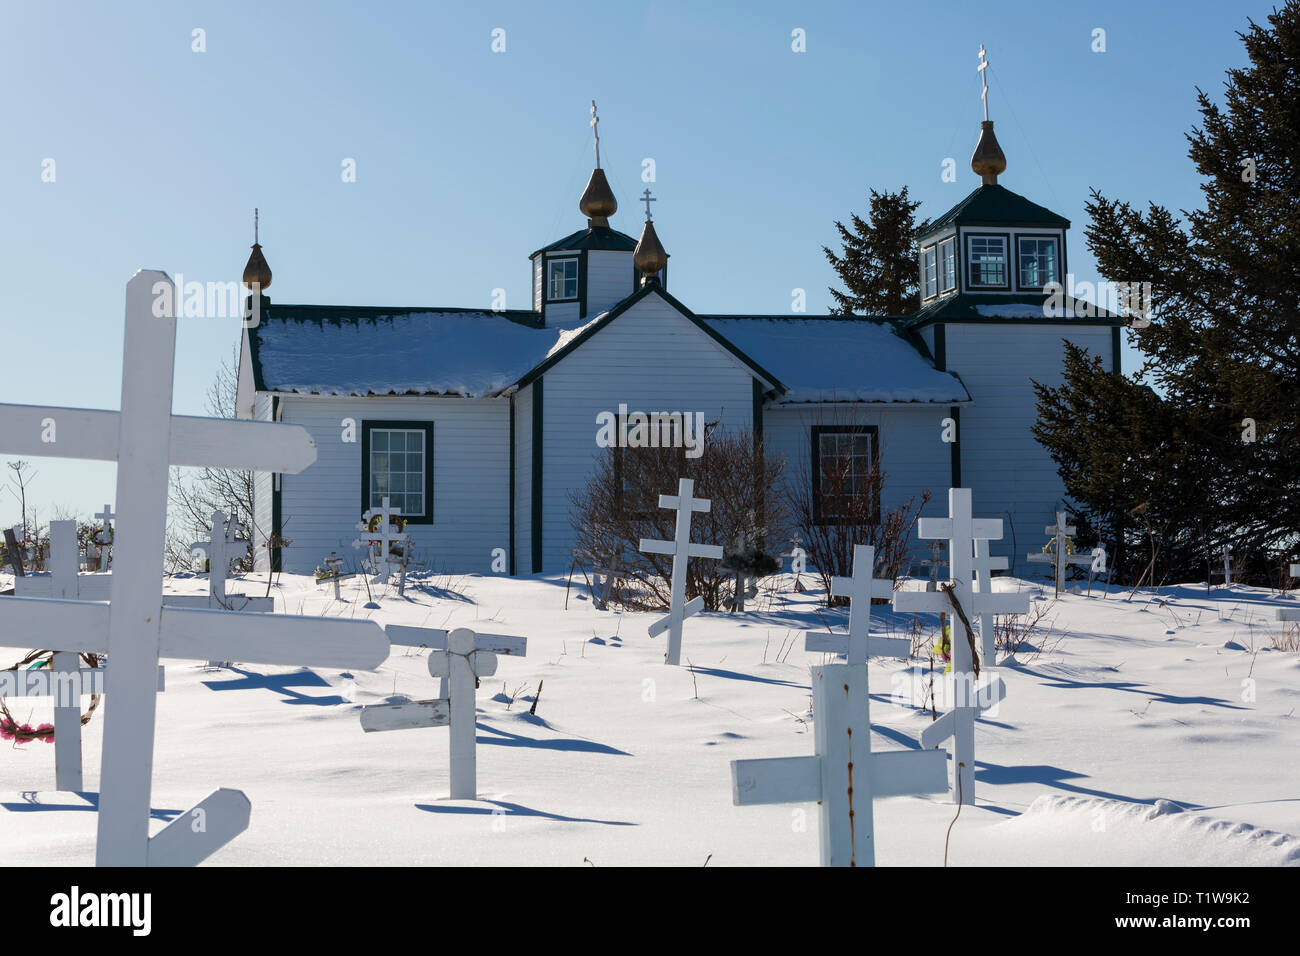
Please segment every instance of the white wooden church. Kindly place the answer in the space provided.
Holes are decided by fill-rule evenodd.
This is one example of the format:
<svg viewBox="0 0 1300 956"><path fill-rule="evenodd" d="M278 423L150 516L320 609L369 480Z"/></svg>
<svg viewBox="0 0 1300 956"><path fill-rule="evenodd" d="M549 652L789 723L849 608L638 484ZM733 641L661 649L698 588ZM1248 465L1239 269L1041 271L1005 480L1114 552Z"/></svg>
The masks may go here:
<svg viewBox="0 0 1300 956"><path fill-rule="evenodd" d="M243 332L238 389L239 417L297 423L311 431L319 450L317 463L299 475L257 474L255 527L292 542L270 553L258 546L259 563L307 573L332 551L349 555L361 514L387 498L406 517L414 546L439 570L486 573L503 548L511 574L565 571L572 562L569 493L584 487L598 455L599 416L629 411L694 413L725 428L751 429L769 451L787 456L786 472L817 473L822 455L850 456L865 471L876 458L887 477L880 506L888 510L927 489L935 495L926 512L943 513L949 487L971 488L976 515L1008 518L1024 543L1051 521L1064 493L1055 465L1029 432L1037 414L1031 380L1054 385L1062 380L1063 339L1085 347L1119 371L1121 319L1102 312L1044 309L1047 284L1065 281L1069 221L997 183L1007 164L987 119L971 162L982 184L931 224L919 243L922 308L911 316L722 315L697 313L670 293L667 259L648 212L639 241L609 225L618 206L598 161L579 203L585 226L532 252L532 309L509 310L281 304L261 295L260 323ZM243 278L252 288L269 288L271 271L256 242ZM1012 533L992 546L1012 558Z"/></svg>

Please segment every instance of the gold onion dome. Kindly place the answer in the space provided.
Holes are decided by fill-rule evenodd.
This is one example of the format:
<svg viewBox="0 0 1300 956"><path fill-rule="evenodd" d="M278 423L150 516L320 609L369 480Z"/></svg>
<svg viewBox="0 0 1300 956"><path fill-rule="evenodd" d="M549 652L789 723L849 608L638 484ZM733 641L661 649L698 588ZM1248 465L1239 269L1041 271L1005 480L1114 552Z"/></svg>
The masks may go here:
<svg viewBox="0 0 1300 956"><path fill-rule="evenodd" d="M580 200L579 206L581 213L591 219L594 226L608 226L608 218L617 212L618 204L602 169L598 166L593 171Z"/></svg>
<svg viewBox="0 0 1300 956"><path fill-rule="evenodd" d="M666 267L668 256L657 235L652 222L647 219L642 234L634 250L634 267L648 280L654 279L660 271Z"/></svg>
<svg viewBox="0 0 1300 956"><path fill-rule="evenodd" d="M252 251L244 270L242 282L249 287L256 285L260 293L269 288L272 281L272 272L262 252L262 247L256 241L252 246Z"/></svg>
<svg viewBox="0 0 1300 956"><path fill-rule="evenodd" d="M996 185L998 175L1006 170L1007 162L994 133L992 121L986 120L981 122L981 135L971 159L971 169L981 177L981 182L986 185Z"/></svg>

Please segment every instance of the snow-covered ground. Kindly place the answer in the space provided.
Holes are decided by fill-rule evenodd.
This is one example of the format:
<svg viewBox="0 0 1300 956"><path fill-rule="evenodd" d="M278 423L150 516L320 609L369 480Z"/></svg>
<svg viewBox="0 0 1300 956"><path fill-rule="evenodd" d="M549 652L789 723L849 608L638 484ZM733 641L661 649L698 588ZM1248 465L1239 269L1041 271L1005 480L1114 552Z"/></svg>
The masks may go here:
<svg viewBox="0 0 1300 956"><path fill-rule="evenodd" d="M527 658L504 658L478 694L478 802L448 802L448 732L443 728L364 734L357 716L363 704L436 696L422 651L399 648L376 673L237 666L223 670L170 661L159 707L153 790L155 829L220 786L243 789L253 803L251 827L209 861L220 865L516 864L809 865L818 863L816 806L733 807L729 761L812 753L808 666L825 658L803 652L802 630L844 625L844 611L825 611L818 591L794 595L787 575L746 614L705 613L686 622L682 668L663 665L663 640L645 636L653 615L595 611L579 579L566 599L565 578L460 577L440 592L424 586L377 594L381 609L368 611L361 581L346 581L343 603L309 577L284 575L272 589L281 613L356 617L432 627L463 627L528 637ZM1298 599L1258 589L1183 587L1064 596L1054 604L1015 665L1001 668L1008 698L976 730L978 806L964 808L951 831L949 864L1300 864L1300 653L1271 647L1284 627L1272 621L1272 608ZM0 863L89 864L94 857L94 796L54 792L53 746L38 743L0 748ZM955 808L949 795L881 799L875 807L878 864L941 865ZM870 665L874 749L913 748L931 714L890 696L907 663L890 660ZM84 731L87 784L98 784L102 711ZM873 632L908 633L912 620L876 607ZM51 718L46 702L9 700L16 718L34 723ZM169 578L165 590L197 594L207 587L203 578ZM229 589L262 594L266 578L252 575ZM999 589L1026 588L1050 601L1038 585L999 578ZM536 717L527 712L543 680Z"/></svg>

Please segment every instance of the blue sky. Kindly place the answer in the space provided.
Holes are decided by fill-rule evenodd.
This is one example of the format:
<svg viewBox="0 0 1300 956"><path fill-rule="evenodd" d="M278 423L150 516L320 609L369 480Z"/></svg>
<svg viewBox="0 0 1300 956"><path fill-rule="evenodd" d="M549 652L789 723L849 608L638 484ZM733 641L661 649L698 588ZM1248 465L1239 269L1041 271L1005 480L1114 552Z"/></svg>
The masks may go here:
<svg viewBox="0 0 1300 956"><path fill-rule="evenodd" d="M793 288L806 288L810 315L826 311L835 277L820 249L835 242L832 221L864 208L867 190L909 186L925 217L943 212L978 184L968 165L982 116L976 62L980 43L989 50L991 115L1010 165L1000 182L1071 219L1070 268L1082 280L1098 278L1082 241L1089 188L1120 198L1190 209L1201 201L1183 135L1196 121L1194 87L1220 97L1225 69L1245 63L1237 31L1266 17L1272 2L907 3L367 3L4 2L0 15L1 267L5 356L0 401L116 408L119 402L123 295L126 280L142 266L205 281L237 278L248 255L253 206L262 208L262 241L273 272L272 300L300 303L489 307L493 288L505 288L509 308L529 307L528 253L584 225L576 204L592 165L588 101L600 105L602 160L621 206L611 225L638 236L642 159L655 159L656 228L672 258L671 292L700 312L789 313ZM200 414L218 362L239 339L236 320L180 320L174 411ZM36 500L86 513L113 499L113 466L37 459ZM16 521L16 504L0 490L0 524ZM941 182L941 163L957 160L957 183ZM493 29L505 29L505 53L491 52ZM806 31L806 53L790 49L795 28ZM342 182L342 162L356 160L356 182ZM1105 29L1106 53L1091 51L1096 28ZM41 182L46 158L55 160L55 182ZM203 29L206 52L192 52L194 29Z"/></svg>

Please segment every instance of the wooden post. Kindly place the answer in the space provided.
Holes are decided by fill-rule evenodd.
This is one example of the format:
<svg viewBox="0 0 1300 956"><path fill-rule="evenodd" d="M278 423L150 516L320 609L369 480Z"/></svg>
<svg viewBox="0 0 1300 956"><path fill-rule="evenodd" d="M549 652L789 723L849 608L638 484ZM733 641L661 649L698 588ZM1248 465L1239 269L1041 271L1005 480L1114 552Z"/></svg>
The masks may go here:
<svg viewBox="0 0 1300 956"><path fill-rule="evenodd" d="M22 551L19 547L17 538L14 529L7 528L3 531L6 550L10 558L11 565L14 569L15 578L23 578L25 572Z"/></svg>

